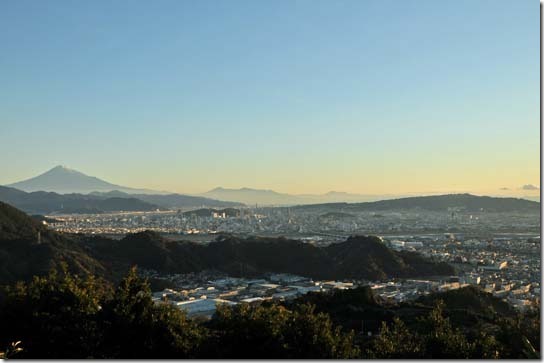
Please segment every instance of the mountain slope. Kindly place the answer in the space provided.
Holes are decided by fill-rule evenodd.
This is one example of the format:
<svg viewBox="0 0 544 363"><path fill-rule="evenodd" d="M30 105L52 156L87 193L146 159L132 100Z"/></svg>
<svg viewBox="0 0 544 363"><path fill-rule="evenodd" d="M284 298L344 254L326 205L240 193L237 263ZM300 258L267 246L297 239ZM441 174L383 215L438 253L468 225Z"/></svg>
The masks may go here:
<svg viewBox="0 0 544 363"><path fill-rule="evenodd" d="M75 213L97 213L123 211L153 211L157 209L176 208L198 208L203 206L218 207L222 208L226 207L239 206L239 203L217 201L212 199L173 194L163 195L130 194L118 191L106 192L107 193L96 192L86 195L73 193L69 194L59 194L52 192L45 192L41 191L28 193L12 188L0 186L0 201L8 203L30 214Z"/></svg>
<svg viewBox="0 0 544 363"><path fill-rule="evenodd" d="M45 191L54 192L62 194L71 193L79 193L86 194L95 191L106 191L119 190L128 193L148 193L161 194L164 192L153 191L145 189L138 189L120 186L113 184L92 176L87 175L72 169L59 165L42 174L32 178L11 184L6 186L28 192L41 191Z"/></svg>
<svg viewBox="0 0 544 363"><path fill-rule="evenodd" d="M27 280L36 275L44 275L51 268L62 262L66 263L70 271L79 274L96 274L100 275L104 273L104 267L97 261L88 255L79 244L53 231L47 229L44 225L39 223L21 211L7 204L0 202L0 284L10 283L19 280Z"/></svg>
<svg viewBox="0 0 544 363"><path fill-rule="evenodd" d="M378 201L374 202L360 203L337 203L297 206L298 209L311 209L340 210L344 212L367 211L399 210L418 209L433 211L440 211L457 210L471 212L533 212L537 213L540 209L540 204L536 202L517 198L505 198L482 196L477 196L469 194L451 194L447 195L413 197Z"/></svg>
<svg viewBox="0 0 544 363"><path fill-rule="evenodd" d="M288 194L284 194L269 190L263 190L247 188L234 189L230 189L218 187L203 194L203 196L220 200L229 201L235 201L251 205L255 204L268 205L286 205L300 203L304 203L304 200Z"/></svg>
<svg viewBox="0 0 544 363"><path fill-rule="evenodd" d="M243 204L236 202L222 201L204 197L193 196L178 194L163 194L159 195L155 194L128 194L117 190L109 192L94 192L89 194L104 197L132 197L137 198L148 203L155 204L167 208L177 208L200 207L216 207L221 208L242 206Z"/></svg>
<svg viewBox="0 0 544 363"><path fill-rule="evenodd" d="M10 204L28 213L33 214L70 213L95 213L121 211L150 211L158 209L159 206L137 199L128 194L124 197L105 197L77 194L67 194L63 195L52 192L43 192L43 191L28 193L12 188L4 187L0 186L0 201Z"/></svg>
<svg viewBox="0 0 544 363"><path fill-rule="evenodd" d="M153 232L144 232L130 235L116 242L106 238L94 238L89 241L89 249L95 257L107 264L126 265L136 264L142 267L168 273L186 273L212 269L236 276L242 275L252 276L270 272L284 272L321 279L341 279L350 278L375 280L390 277L400 277L434 275L449 275L454 272L452 267L446 264L433 262L416 254L417 258L393 251L386 247L378 238L361 236L349 238L346 242L323 248L297 241L280 238L265 238L253 237L245 239L231 237L223 238L207 245L203 245L190 242L170 241Z"/></svg>
<svg viewBox="0 0 544 363"><path fill-rule="evenodd" d="M219 200L240 202L245 204L252 205L256 204L263 205L271 205L280 206L285 205L312 204L336 202L356 202L371 201L390 198L390 196L363 195L332 191L321 195L315 194L302 194L296 195L276 192L272 190L254 189L249 188L231 189L218 187L201 195Z"/></svg>

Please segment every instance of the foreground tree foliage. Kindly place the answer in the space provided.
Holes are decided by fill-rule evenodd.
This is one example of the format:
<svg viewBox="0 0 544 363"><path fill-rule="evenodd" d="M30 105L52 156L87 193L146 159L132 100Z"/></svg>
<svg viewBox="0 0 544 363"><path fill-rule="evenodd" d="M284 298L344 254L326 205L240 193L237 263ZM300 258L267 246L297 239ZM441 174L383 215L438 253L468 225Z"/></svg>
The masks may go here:
<svg viewBox="0 0 544 363"><path fill-rule="evenodd" d="M181 310L165 305L155 305L151 298L151 292L147 283L138 277L133 268L113 293L100 287L92 277L83 279L70 275L64 266L61 272L53 271L46 277L35 278L30 284L19 283L7 290L0 312L0 346L6 346L13 341L21 341L23 349L16 358L177 358L192 357L202 337L202 329L187 319Z"/></svg>
<svg viewBox="0 0 544 363"><path fill-rule="evenodd" d="M11 342L20 340L23 348L16 358L174 358L229 357L351 358L358 356L359 350L352 342L353 335L342 333L339 327L335 328L326 314L316 314L311 306L303 306L295 312L279 306L263 307L251 307L244 303L235 309L220 307L217 314L208 327L189 320L181 310L165 304L153 304L148 283L139 278L134 267L114 291L105 289L92 278L83 279L69 274L65 266L60 272L53 270L48 276L36 278L28 284L20 283L7 289L4 295L0 312L0 347L8 347Z"/></svg>
<svg viewBox="0 0 544 363"><path fill-rule="evenodd" d="M470 337L464 334L460 329L452 327L449 319L444 316L444 305L442 301L438 301L435 307L427 316L418 318L418 328L413 330L408 329L405 323L397 317L389 327L384 321L378 336L371 343L367 351L370 358L423 358L446 359L487 359L510 358L538 358L540 354L522 333L520 329L513 326L512 320L506 319L500 322L501 329L498 335L499 341L494 335L490 334L481 326L476 336Z"/></svg>
<svg viewBox="0 0 544 363"><path fill-rule="evenodd" d="M103 358L190 358L194 357L203 337L203 331L198 325L187 319L182 311L169 305L162 304L158 305L154 304L148 283L139 278L135 268L132 268L129 273L122 281L112 298L105 301L104 306L98 317L102 323L104 340L99 350Z"/></svg>
<svg viewBox="0 0 544 363"><path fill-rule="evenodd" d="M443 302L439 301L436 306L427 317L420 319L421 330L424 335L423 342L426 356L434 358L450 358L461 359L470 357L473 346L459 329L454 329L451 325L449 319L444 317L443 310Z"/></svg>
<svg viewBox="0 0 544 363"><path fill-rule="evenodd" d="M423 343L421 337L412 333L400 319L395 318L392 326L388 326L385 322L382 322L382 326L379 334L372 342L367 350L369 358L388 359L398 359L403 358L407 359L414 358L423 358L424 356Z"/></svg>
<svg viewBox="0 0 544 363"><path fill-rule="evenodd" d="M70 274L65 264L44 277L35 277L30 283L18 283L3 290L0 296L0 355L11 358L315 358L540 358L540 313L536 310L523 315L496 316L488 313L481 315L484 319L473 325L467 325L467 320L452 320L451 312L442 300L436 300L433 307L426 310L418 305L393 308L382 307L374 299L370 290L364 288L329 294L313 295L285 306L279 303L239 304L234 307L220 306L211 321L198 321L187 318L182 311L167 304L154 304L148 283L139 277L134 267L115 289L103 281L90 277L82 278ZM378 333L371 336L346 328L338 319L346 319L348 309L359 318L367 314L388 317L379 310L384 309L395 317L382 320Z"/></svg>
<svg viewBox="0 0 544 363"><path fill-rule="evenodd" d="M7 346L13 341L22 341L23 350L17 357L24 358L62 358L79 357L84 358L91 357L100 339L100 331L96 317L100 309L100 302L105 292L93 277L83 280L67 273L67 266L63 265L61 271L52 270L47 277L36 277L29 284L19 283L7 289L0 313L0 339L2 348Z"/></svg>
<svg viewBox="0 0 544 363"><path fill-rule="evenodd" d="M346 334L341 332L340 327L334 327L328 315L321 313L315 313L313 305L303 305L292 311L282 306L274 304L269 306L241 304L233 308L224 306L220 307L209 326L216 336L210 342L208 353L210 357L225 358L330 358L337 359L358 357L360 353L359 348L353 344L353 332Z"/></svg>

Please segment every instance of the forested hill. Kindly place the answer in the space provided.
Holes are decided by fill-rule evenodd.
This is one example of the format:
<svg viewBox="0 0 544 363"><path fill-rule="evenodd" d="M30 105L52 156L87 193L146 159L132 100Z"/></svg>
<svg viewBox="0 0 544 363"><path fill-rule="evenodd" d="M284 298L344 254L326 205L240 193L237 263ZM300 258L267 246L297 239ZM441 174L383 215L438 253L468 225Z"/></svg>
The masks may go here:
<svg viewBox="0 0 544 363"><path fill-rule="evenodd" d="M66 263L71 272L83 275L91 273L96 274L102 274L104 270L103 266L85 252L78 242L48 229L43 225L19 210L0 201L0 284L9 283L19 280L27 280L36 275L42 275L48 272L50 268L57 266L62 262Z"/></svg>
<svg viewBox="0 0 544 363"><path fill-rule="evenodd" d="M482 196L477 196L469 194L451 194L447 195L429 196L413 197L361 203L336 203L305 205L294 207L298 209L315 210L323 209L328 210L339 210L347 212L354 211L372 211L395 210L403 210L418 209L432 211L440 211L457 210L471 212L531 212L538 213L540 209L540 203L518 198L505 198Z"/></svg>
<svg viewBox="0 0 544 363"><path fill-rule="evenodd" d="M171 273L185 273L213 269L235 276L254 276L269 272L285 272L320 279L381 279L391 277L401 277L435 275L448 275L454 272L452 267L444 263L436 263L415 253L399 253L388 248L376 237L363 236L351 237L347 241L322 248L298 241L281 238L262 238L254 237L246 239L231 237L224 238L206 245L189 242L170 241L153 232L142 232L127 235L124 239L117 241L96 237L90 241L88 246L94 257L109 264L128 265L136 264L141 267Z"/></svg>

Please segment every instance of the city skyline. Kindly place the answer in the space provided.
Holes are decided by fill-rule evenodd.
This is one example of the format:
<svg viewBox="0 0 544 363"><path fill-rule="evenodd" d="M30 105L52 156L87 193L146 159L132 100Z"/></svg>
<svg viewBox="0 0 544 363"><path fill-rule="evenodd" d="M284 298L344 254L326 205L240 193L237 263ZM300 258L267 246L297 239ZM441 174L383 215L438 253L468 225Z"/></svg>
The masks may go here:
<svg viewBox="0 0 544 363"><path fill-rule="evenodd" d="M178 1L93 3L6 1L0 5L0 40L5 47L0 62L0 117L3 126L0 136L0 186L30 178L60 163L120 185L193 194L219 187L268 189L291 194L320 194L332 191L379 195L385 194L469 192L490 195L538 195L539 191L520 189L525 185L540 185L538 2L482 1L397 3L378 1L308 1L255 4L248 1L188 3Z"/></svg>

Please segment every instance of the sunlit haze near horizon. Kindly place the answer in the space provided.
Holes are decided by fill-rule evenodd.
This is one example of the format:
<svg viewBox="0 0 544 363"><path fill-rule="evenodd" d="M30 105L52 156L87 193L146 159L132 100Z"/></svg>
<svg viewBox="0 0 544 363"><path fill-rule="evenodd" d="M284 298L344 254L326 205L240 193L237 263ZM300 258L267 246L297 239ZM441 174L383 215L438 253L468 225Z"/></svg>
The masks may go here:
<svg viewBox="0 0 544 363"><path fill-rule="evenodd" d="M524 184L540 185L539 66L539 1L368 1L356 0L248 1L37 1L5 0L0 3L0 168L0 186L29 178L61 164L119 185L184 193L200 193L219 186L230 188L250 187L296 194L325 193L331 190L364 194L385 194L469 192L481 194L523 196L538 195L539 190L522 190Z"/></svg>

